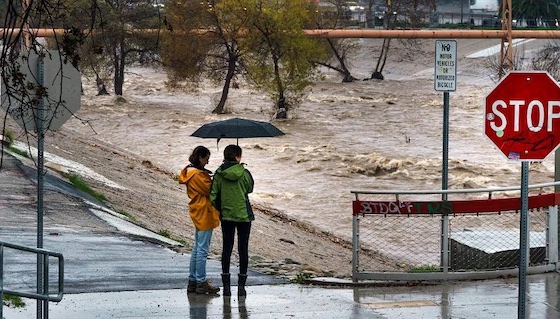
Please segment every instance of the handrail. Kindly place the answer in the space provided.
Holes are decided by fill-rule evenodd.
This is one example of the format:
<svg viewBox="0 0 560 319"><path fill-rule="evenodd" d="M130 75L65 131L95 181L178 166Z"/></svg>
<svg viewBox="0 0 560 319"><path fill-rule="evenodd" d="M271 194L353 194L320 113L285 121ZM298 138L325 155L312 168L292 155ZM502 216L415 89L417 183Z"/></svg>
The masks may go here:
<svg viewBox="0 0 560 319"><path fill-rule="evenodd" d="M64 277L64 259L62 254L43 249L29 247L7 243L0 241L0 297L5 293L17 296L28 298L57 302L61 301L63 297ZM3 256L4 252L4 247L44 255L43 260L45 265L44 269L48 269L48 259L50 256L58 258L58 292L56 296L51 296L48 291L44 294L20 292L6 289L3 288L3 283L4 271L3 273L4 260ZM48 271L45 277L48 283Z"/></svg>
<svg viewBox="0 0 560 319"><path fill-rule="evenodd" d="M418 195L423 194L423 195L432 194L449 194L472 193L483 193L487 192L490 193L504 191L520 190L522 188L519 186L510 186L508 187L485 188L469 189L459 189L437 190L379 190L357 191L351 191L351 193L356 195L361 194L377 195L386 194L396 194L394 195L405 194L410 195L414 194ZM534 189L557 186L560 185L560 181L555 182L530 185L527 187L530 189Z"/></svg>

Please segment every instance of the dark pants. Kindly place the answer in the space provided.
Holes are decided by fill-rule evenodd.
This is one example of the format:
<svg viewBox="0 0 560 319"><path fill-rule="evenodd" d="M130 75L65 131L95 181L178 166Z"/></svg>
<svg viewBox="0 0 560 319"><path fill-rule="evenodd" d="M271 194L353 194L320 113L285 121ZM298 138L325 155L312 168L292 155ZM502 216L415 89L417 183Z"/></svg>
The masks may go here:
<svg viewBox="0 0 560 319"><path fill-rule="evenodd" d="M247 274L248 264L248 248L251 226L251 222L237 222L222 220L221 222L221 226L223 237L222 264L222 273L229 273L231 256L233 250L235 231L237 228L238 244L238 251L240 263L239 268L239 274Z"/></svg>

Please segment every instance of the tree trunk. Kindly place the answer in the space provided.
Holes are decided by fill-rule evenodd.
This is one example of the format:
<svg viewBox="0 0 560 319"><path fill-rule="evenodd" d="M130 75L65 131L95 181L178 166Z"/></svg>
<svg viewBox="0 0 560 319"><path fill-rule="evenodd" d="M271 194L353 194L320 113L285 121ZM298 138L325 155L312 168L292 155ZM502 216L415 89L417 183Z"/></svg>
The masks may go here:
<svg viewBox="0 0 560 319"><path fill-rule="evenodd" d="M288 104L285 99L284 92L284 86L280 75L279 66L279 58L276 56L273 57L274 64L274 68L275 80L277 87L278 98L276 107L277 105L276 119L286 119L288 112Z"/></svg>
<svg viewBox="0 0 560 319"><path fill-rule="evenodd" d="M114 83L115 95L122 96L123 94L124 75L126 54L123 47L122 42L117 49L114 56L114 60L115 76Z"/></svg>
<svg viewBox="0 0 560 319"><path fill-rule="evenodd" d="M388 54L390 47L391 40L390 38L389 38L384 39L383 47L384 45L383 53L383 57L381 65L378 71L381 73L382 73L388 56Z"/></svg>
<svg viewBox="0 0 560 319"><path fill-rule="evenodd" d="M341 56L333 40L329 38L326 39L331 49L340 65L340 69L343 76L343 83L348 83L353 82L357 80L356 78L352 76L349 70L346 65L344 56Z"/></svg>
<svg viewBox="0 0 560 319"><path fill-rule="evenodd" d="M121 96L123 95L123 91L124 77L123 72L120 70L120 65L118 70L117 68L115 71L115 75L114 84L115 95Z"/></svg>
<svg viewBox="0 0 560 319"><path fill-rule="evenodd" d="M102 79L97 76L96 78L96 82L98 90L98 94L96 95L109 95L109 93L106 88L105 84ZM82 92L83 94L83 90L82 88Z"/></svg>
<svg viewBox="0 0 560 319"><path fill-rule="evenodd" d="M389 38L385 38L382 47L380 55L378 59L377 64L375 70L372 74L371 79L378 79L382 80L385 78L382 74L388 55L391 39ZM391 14L392 9L390 5L387 12L385 16L384 26L386 30L394 29L396 22L396 15ZM391 20L391 17L393 17L394 21Z"/></svg>
<svg viewBox="0 0 560 319"><path fill-rule="evenodd" d="M344 73L344 77L342 81L344 83L350 83L356 81L357 79L351 75L349 71Z"/></svg>
<svg viewBox="0 0 560 319"><path fill-rule="evenodd" d="M277 108L276 119L287 119L288 106L285 100L285 98L282 91L277 103Z"/></svg>
<svg viewBox="0 0 560 319"><path fill-rule="evenodd" d="M231 83L232 80L235 74L237 59L230 56L227 73L225 78L221 96L220 100L218 104L212 112L216 114L223 114L224 112L225 104L227 100Z"/></svg>
<svg viewBox="0 0 560 319"><path fill-rule="evenodd" d="M384 38L382 48L380 54L378 58L377 64L375 69L371 76L371 79L375 79L382 80L384 79L382 72L384 68L386 61L390 45L391 38Z"/></svg>

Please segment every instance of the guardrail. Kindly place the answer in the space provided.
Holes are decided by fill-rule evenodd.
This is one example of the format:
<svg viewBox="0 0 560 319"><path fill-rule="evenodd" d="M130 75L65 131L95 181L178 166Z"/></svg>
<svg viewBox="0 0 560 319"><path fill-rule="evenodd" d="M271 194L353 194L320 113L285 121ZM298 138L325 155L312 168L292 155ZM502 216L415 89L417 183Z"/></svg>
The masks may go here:
<svg viewBox="0 0 560 319"><path fill-rule="evenodd" d="M521 207L520 186L497 188L453 190L430 190L408 191L400 190L352 191L356 198L353 204L353 252L352 269L353 281L366 280L391 280L402 281L425 280L485 279L508 275L517 275L518 271L520 227L519 212ZM529 206L529 273L559 270L558 229L558 205L560 194L550 189L560 184L556 182L528 186L532 193L528 198ZM374 254L388 261L382 266L360 264L360 254ZM448 196L447 200L441 200L444 193ZM461 196L455 200L448 197Z"/></svg>
<svg viewBox="0 0 560 319"><path fill-rule="evenodd" d="M4 300L2 295L6 294L33 299L58 302L62 300L63 296L64 278L64 259L62 254L43 249L29 247L7 243L0 241L0 301ZM42 259L43 281L42 285L44 293L34 293L17 291L4 289L4 249L6 248L35 254ZM49 257L58 258L58 291L54 294L49 294ZM0 319L2 318L3 308L3 302L0 306Z"/></svg>

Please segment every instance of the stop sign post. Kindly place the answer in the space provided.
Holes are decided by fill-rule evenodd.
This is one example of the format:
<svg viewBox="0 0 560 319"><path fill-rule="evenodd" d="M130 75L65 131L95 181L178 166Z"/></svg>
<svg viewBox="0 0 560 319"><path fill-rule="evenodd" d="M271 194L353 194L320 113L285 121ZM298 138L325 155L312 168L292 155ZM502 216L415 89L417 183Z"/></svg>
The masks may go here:
<svg viewBox="0 0 560 319"><path fill-rule="evenodd" d="M560 88L554 79L546 72L539 71L525 72L512 71L506 75L486 97L484 109L484 133L508 159L526 161L542 161L560 145Z"/></svg>
<svg viewBox="0 0 560 319"><path fill-rule="evenodd" d="M25 52L18 59L19 71L24 78L25 85L21 88L25 94L16 89L11 95L6 93L9 83L0 83L2 93L0 104L26 132L33 130L37 131L37 248L43 248L43 225L44 209L43 205L44 185L44 135L47 130L57 130L80 108L81 90L81 74L71 65L64 63L58 51L41 52L41 56L33 51ZM44 284L44 279L48 274L48 269L45 265L45 256L37 255L37 294L48 294L48 286ZM48 299L37 302L37 317L42 317L43 309L47 309ZM35 94L36 87L42 87L48 94L39 98ZM12 73L8 78L17 76Z"/></svg>
<svg viewBox="0 0 560 319"><path fill-rule="evenodd" d="M528 197L529 161L542 161L560 145L560 88L554 79L546 72L539 71L529 72L520 72L512 71L506 75L486 97L484 103L484 133L508 159L522 161L521 188L519 262L518 318L525 318L526 290L526 279L529 256L528 238L529 234Z"/></svg>

